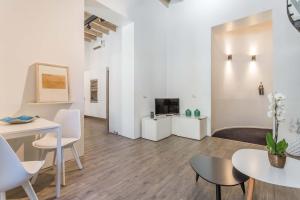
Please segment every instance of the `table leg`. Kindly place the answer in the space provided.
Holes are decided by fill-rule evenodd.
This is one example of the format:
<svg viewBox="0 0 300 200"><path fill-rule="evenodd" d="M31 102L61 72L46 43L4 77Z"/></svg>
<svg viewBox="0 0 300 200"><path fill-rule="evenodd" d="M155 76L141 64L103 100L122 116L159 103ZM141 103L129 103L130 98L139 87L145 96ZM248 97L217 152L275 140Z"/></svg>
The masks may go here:
<svg viewBox="0 0 300 200"><path fill-rule="evenodd" d="M61 158L62 162L62 185L65 186L66 186L65 173L65 161L64 154L64 150L62 147L62 160Z"/></svg>
<svg viewBox="0 0 300 200"><path fill-rule="evenodd" d="M61 128L59 127L56 132L57 132L57 141L56 158L56 197L59 198L61 194L61 184L62 176L61 178L62 172L62 154L61 141L62 135Z"/></svg>
<svg viewBox="0 0 300 200"><path fill-rule="evenodd" d="M255 179L251 178L250 178L248 183L247 196L247 200L252 200L253 199L253 195L255 184Z"/></svg>
<svg viewBox="0 0 300 200"><path fill-rule="evenodd" d="M245 186L244 182L240 184L241 188L243 192L244 195L245 193Z"/></svg>
<svg viewBox="0 0 300 200"><path fill-rule="evenodd" d="M196 182L198 182L199 176L197 172L196 175Z"/></svg>
<svg viewBox="0 0 300 200"><path fill-rule="evenodd" d="M221 200L221 186L220 185L216 185L216 200Z"/></svg>

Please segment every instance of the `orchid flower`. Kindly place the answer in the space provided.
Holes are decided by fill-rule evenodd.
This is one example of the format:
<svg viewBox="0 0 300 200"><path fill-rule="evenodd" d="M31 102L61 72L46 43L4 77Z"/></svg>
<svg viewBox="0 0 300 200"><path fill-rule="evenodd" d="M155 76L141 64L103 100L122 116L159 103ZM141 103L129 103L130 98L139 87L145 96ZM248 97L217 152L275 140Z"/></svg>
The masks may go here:
<svg viewBox="0 0 300 200"><path fill-rule="evenodd" d="M269 105L269 110L267 114L269 118L273 118L275 123L275 141L277 144L278 136L278 131L280 123L284 121L285 120L284 116L285 112L285 102L286 98L283 94L279 93L272 93L268 95Z"/></svg>

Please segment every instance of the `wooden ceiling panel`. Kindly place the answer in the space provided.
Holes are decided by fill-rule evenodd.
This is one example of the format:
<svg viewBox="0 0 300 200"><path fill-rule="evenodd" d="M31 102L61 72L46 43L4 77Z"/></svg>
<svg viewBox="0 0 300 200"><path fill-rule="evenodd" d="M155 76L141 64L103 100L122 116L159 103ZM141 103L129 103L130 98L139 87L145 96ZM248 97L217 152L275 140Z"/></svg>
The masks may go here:
<svg viewBox="0 0 300 200"><path fill-rule="evenodd" d="M96 30L105 34L109 34L109 30L107 29L95 22L92 22L90 26L91 26L91 28Z"/></svg>
<svg viewBox="0 0 300 200"><path fill-rule="evenodd" d="M86 33L84 33L84 37L91 40L95 40L98 38L96 36Z"/></svg>
<svg viewBox="0 0 300 200"><path fill-rule="evenodd" d="M95 23L96 23L101 26L106 28L107 29L108 29L112 31L116 32L117 28L117 26L107 21L103 20L99 18L96 20L95 19Z"/></svg>
<svg viewBox="0 0 300 200"><path fill-rule="evenodd" d="M87 42L91 42L92 40L88 38L85 37L84 40Z"/></svg>
<svg viewBox="0 0 300 200"><path fill-rule="evenodd" d="M103 37L103 33L95 31L96 30L86 28L85 27L84 32L95 36L103 38L101 37Z"/></svg>
<svg viewBox="0 0 300 200"><path fill-rule="evenodd" d="M109 34L109 31L113 31L116 32L117 30L117 26L113 24L87 12L85 12L84 15L84 20L85 18L84 25L84 31L85 41L90 41L98 39L96 38L99 37L103 37L103 34Z"/></svg>
<svg viewBox="0 0 300 200"><path fill-rule="evenodd" d="M92 31L96 32L99 36L99 37L103 37L103 33L96 29L91 28L91 32Z"/></svg>

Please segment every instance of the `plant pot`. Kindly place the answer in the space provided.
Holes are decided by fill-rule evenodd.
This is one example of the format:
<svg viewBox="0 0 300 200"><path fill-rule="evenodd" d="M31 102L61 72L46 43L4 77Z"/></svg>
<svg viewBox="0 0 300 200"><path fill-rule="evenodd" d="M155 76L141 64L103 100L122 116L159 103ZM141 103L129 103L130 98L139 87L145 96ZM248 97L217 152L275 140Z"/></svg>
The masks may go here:
<svg viewBox="0 0 300 200"><path fill-rule="evenodd" d="M268 154L269 161L271 165L272 166L278 168L284 168L284 167L286 163L286 155L283 156L271 154L269 151Z"/></svg>

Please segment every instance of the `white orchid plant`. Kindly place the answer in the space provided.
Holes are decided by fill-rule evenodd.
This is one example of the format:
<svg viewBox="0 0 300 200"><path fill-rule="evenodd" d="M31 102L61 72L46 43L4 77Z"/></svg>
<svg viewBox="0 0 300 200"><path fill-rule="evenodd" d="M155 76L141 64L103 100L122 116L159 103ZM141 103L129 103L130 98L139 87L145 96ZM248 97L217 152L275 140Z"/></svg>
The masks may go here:
<svg viewBox="0 0 300 200"><path fill-rule="evenodd" d="M285 102L286 98L283 94L279 93L272 93L268 95L269 102L270 102L269 106L268 117L274 119L275 131L274 129L275 133L274 136L272 133L268 133L266 137L267 147L270 153L274 154L275 155L284 156L286 150L288 146L287 142L284 139L278 142L278 134L280 123L284 121L285 107Z"/></svg>

